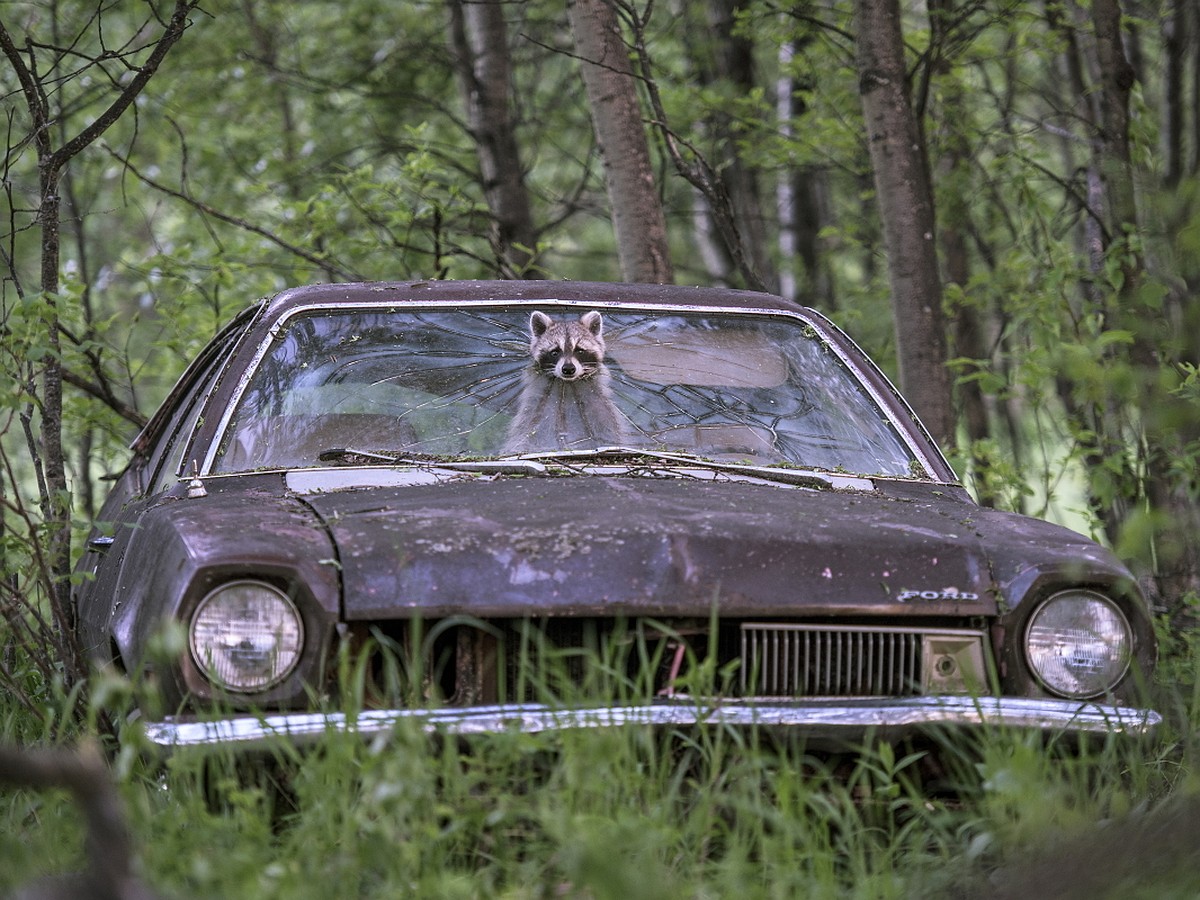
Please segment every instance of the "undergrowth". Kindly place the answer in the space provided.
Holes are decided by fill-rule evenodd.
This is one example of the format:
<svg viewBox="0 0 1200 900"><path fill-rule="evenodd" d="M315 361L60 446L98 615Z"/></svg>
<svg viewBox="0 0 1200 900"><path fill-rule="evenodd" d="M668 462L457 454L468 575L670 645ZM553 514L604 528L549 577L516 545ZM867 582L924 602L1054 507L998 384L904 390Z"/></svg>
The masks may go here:
<svg viewBox="0 0 1200 900"><path fill-rule="evenodd" d="M429 735L414 724L370 741L332 733L302 753L283 745L254 757L225 750L189 751L156 761L129 742L112 756L112 774L120 789L145 880L167 897L493 897L514 898L811 897L1194 896L1200 889L1200 860L1192 844L1169 836L1194 834L1200 818L1195 761L1198 640L1170 644L1158 701L1168 720L1152 739L1121 737L1075 742L1007 731L948 732L898 746L869 740L850 753L825 753L775 733L716 727L664 731L640 726L534 735L511 733L463 738ZM63 792L0 787L0 896L35 877L82 867L84 838L80 811ZM33 737L17 709L0 722L7 740ZM117 691L100 680L90 693L112 700Z"/></svg>

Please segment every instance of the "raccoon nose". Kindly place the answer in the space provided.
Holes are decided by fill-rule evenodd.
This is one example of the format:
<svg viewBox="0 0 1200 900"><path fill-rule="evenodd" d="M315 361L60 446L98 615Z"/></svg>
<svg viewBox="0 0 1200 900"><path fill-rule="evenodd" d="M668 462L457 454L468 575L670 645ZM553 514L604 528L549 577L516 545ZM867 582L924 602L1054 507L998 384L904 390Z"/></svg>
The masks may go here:
<svg viewBox="0 0 1200 900"><path fill-rule="evenodd" d="M576 365L572 362L568 360L563 362L561 366L561 373L562 377L569 379L574 377L576 373Z"/></svg>

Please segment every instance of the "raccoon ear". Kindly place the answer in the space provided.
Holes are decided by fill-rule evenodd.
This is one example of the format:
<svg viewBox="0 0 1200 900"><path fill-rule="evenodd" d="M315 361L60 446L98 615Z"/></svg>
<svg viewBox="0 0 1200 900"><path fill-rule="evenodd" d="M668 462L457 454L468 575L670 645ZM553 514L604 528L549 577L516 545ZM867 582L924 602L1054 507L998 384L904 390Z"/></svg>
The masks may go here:
<svg viewBox="0 0 1200 900"><path fill-rule="evenodd" d="M529 323L531 335L535 338L540 337L549 328L552 323L551 318L543 312L535 311L531 314Z"/></svg>
<svg viewBox="0 0 1200 900"><path fill-rule="evenodd" d="M580 321L595 337L600 338L603 326L601 313L594 310L586 313L581 316Z"/></svg>

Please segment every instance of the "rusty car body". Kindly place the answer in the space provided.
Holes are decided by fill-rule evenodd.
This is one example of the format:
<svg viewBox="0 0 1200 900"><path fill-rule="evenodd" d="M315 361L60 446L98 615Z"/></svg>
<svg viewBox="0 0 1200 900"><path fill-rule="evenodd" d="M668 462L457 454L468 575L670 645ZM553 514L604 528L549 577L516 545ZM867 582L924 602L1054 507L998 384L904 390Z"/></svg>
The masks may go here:
<svg viewBox="0 0 1200 900"><path fill-rule="evenodd" d="M246 308L195 360L136 441L79 562L74 598L82 642L95 657L156 678L170 713L147 722L147 734L162 747L311 738L333 728L373 735L408 719L449 732L717 722L789 728L816 740L899 734L931 724L1015 726L1071 732L1144 732L1160 720L1137 699L1156 657L1151 618L1133 577L1109 551L1066 528L977 505L892 385L846 336L821 315L771 295L730 290L547 281L325 284L289 290ZM532 358L539 317L592 329L595 401L559 384L556 414L531 448L508 452L518 409L547 375ZM164 622L180 623L188 649L166 663L149 651ZM618 437L587 433L588 403L611 403L621 420Z"/></svg>

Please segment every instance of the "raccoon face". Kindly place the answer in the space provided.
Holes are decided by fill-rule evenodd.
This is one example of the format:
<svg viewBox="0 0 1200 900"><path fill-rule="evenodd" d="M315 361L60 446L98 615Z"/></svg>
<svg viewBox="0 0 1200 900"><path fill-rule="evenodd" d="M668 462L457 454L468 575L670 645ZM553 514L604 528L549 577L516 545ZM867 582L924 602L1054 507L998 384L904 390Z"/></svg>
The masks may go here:
<svg viewBox="0 0 1200 900"><path fill-rule="evenodd" d="M540 373L566 381L573 381L592 376L600 369L604 359L605 347L601 314L597 311L588 311L575 322L558 322L541 312L534 312L530 319L530 352Z"/></svg>

